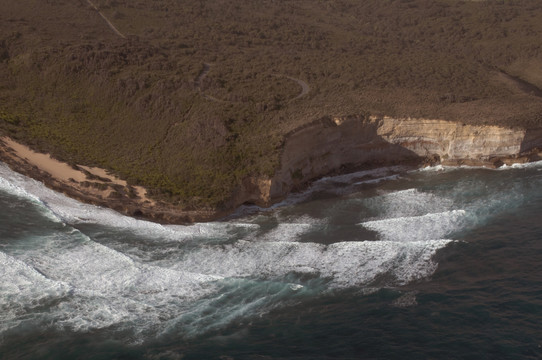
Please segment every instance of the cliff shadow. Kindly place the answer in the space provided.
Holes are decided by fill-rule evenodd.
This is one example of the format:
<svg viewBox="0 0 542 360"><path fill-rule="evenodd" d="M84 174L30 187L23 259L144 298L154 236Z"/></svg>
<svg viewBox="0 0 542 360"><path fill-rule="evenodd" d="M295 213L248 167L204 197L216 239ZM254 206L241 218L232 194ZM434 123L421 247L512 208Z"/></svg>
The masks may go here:
<svg viewBox="0 0 542 360"><path fill-rule="evenodd" d="M521 143L520 148L520 154L526 153L530 152L535 149L538 149L542 151L542 128L537 128L533 129L527 129L524 138Z"/></svg>
<svg viewBox="0 0 542 360"><path fill-rule="evenodd" d="M380 121L361 116L353 117L324 117L293 131L287 135L282 150L280 167L273 178L272 183L270 197L274 199L283 197L290 192L300 190L306 187L310 182L325 176L336 175L357 171L362 169L401 165L419 166L430 161L438 162L438 157L431 157L421 156L406 147L388 142L378 132Z"/></svg>

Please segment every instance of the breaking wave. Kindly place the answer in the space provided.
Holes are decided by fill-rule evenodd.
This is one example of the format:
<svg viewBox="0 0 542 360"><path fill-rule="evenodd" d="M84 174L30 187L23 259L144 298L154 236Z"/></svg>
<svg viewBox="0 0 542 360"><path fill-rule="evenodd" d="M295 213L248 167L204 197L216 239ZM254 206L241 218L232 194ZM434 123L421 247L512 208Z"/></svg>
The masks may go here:
<svg viewBox="0 0 542 360"><path fill-rule="evenodd" d="M265 212L219 222L181 226L166 226L126 217L111 210L80 203L48 189L40 183L17 174L0 164L0 201L8 205L14 197L26 204L16 211L27 211L27 216L37 218L38 230L8 235L14 220L2 219L6 237L0 244L0 335L29 324L81 332L103 329L128 335L130 341L141 341L150 337L193 336L218 329L241 319L263 316L273 309L294 304L332 292L354 289L364 290L401 286L430 277L437 268L435 254L457 238L456 234L474 227L497 212L525 201L518 192L498 193L473 177L466 179L453 179L453 185L425 186L427 177L437 176L437 172L421 171L404 179L391 174L389 169L324 179L313 186L313 191L335 191L343 196L333 198L308 196ZM379 187L359 188L359 184L380 181Z"/></svg>

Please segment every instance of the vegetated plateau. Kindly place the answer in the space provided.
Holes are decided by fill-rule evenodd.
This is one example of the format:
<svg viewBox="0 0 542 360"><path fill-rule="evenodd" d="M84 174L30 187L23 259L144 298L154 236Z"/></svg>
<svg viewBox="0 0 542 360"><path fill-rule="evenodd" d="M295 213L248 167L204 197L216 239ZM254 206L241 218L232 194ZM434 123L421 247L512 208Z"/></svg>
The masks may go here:
<svg viewBox="0 0 542 360"><path fill-rule="evenodd" d="M318 119L337 116L384 116L443 119L474 125L487 124L529 129L540 128L542 123L542 3L537 0L497 0L475 1L437 0L95 0L3 0L0 15L0 133L69 163L103 167L134 185L144 185L153 199L184 210L207 209L226 211L237 205L231 197L248 177L271 177L278 167L286 135Z"/></svg>

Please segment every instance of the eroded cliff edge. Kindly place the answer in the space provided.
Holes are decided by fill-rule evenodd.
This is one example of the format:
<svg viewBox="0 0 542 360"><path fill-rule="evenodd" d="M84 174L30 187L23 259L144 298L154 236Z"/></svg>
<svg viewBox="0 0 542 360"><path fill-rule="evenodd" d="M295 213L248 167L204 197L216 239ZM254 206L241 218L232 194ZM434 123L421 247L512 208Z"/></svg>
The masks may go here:
<svg viewBox="0 0 542 360"><path fill-rule="evenodd" d="M325 117L295 130L286 135L282 150L280 166L272 178L248 178L234 198L234 202L236 206L246 202L267 206L283 198L293 191L301 189L313 180L331 174L342 173L362 168L405 164L416 166L441 164L446 165L481 165L491 167L498 167L504 164L542 160L542 129L527 129L492 126L477 126L437 119L422 119L367 116L348 116L344 117Z"/></svg>
<svg viewBox="0 0 542 360"><path fill-rule="evenodd" d="M314 121L292 131L284 137L280 155L280 165L272 177L254 176L245 178L227 203L220 209L186 209L164 202L156 202L141 196L129 185L116 182L111 185L100 183L100 187L111 187L115 196L111 196L111 191L97 191L88 185L89 180L96 181L96 176L78 181L72 178L67 181L54 176L38 163L33 163L16 152L8 141L0 141L0 160L8 164L14 170L41 181L48 186L69 196L85 202L112 208L122 213L164 223L186 223L219 219L230 213L243 204L249 203L267 207L282 199L292 192L303 189L313 181L324 176L349 172L361 169L397 165L407 165L411 167L440 164L447 165L480 165L496 167L506 164L542 160L542 128L530 129L467 125L462 123L436 119L397 118L359 115L340 117L325 117Z"/></svg>

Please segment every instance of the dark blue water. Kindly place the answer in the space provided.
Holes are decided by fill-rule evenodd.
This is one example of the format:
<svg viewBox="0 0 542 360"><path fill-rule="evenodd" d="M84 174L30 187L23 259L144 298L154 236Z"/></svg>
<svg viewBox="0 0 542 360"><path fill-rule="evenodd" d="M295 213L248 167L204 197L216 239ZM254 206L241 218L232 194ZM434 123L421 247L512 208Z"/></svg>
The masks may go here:
<svg viewBox="0 0 542 360"><path fill-rule="evenodd" d="M236 216L221 222L187 226L164 226L127 218L109 210L78 203L0 166L0 359L538 359L542 357L542 163L499 170L464 168L435 169L396 174L402 169L385 169L326 179L315 184L313 188L266 212L246 207Z"/></svg>

